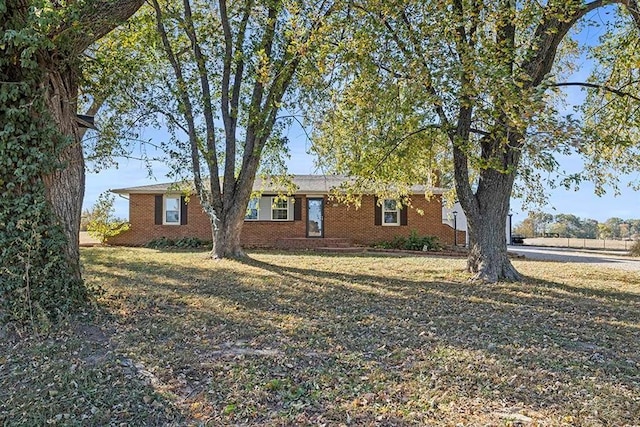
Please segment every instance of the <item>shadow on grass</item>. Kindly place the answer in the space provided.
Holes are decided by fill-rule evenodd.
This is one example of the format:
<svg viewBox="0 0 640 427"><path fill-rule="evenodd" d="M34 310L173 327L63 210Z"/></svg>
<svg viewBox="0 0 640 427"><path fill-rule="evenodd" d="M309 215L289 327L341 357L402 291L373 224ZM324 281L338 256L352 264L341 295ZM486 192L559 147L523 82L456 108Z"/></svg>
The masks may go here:
<svg viewBox="0 0 640 427"><path fill-rule="evenodd" d="M274 286L257 289L246 271L216 267L212 270L186 267L174 268L148 261L143 263L127 262L128 269L144 273L145 280L138 283L151 283L157 290L163 289L177 293L219 298L229 305L275 313L298 312L312 318L324 313L357 312L392 314L405 317L412 306L419 319L433 321L433 318L420 315L415 309L421 309L422 313L437 313L438 317L470 320L465 313L486 314L488 319L474 315L473 326L485 320L493 320L502 313L516 317L535 317L536 323L516 325L533 338L550 323L555 324L554 317L565 316L560 332L565 332L570 328L577 330L587 328L584 338L587 342L605 327L607 320L615 320L618 326L606 332L612 337L620 333L637 333L640 298L637 294L609 290L589 289L530 278L523 284L475 285L453 282L423 282L395 278L391 279L375 275L338 273L330 271L283 266L250 258L242 262L246 265L259 268L274 274L268 278L256 278L274 281ZM438 311L438 305L447 305L448 311ZM554 328L545 331L552 334ZM178 310L187 310L184 305Z"/></svg>
<svg viewBox="0 0 640 427"><path fill-rule="evenodd" d="M483 412L510 405L522 405L558 420L570 415L582 423L601 421L628 423L639 419L640 296L630 292L586 288L530 278L519 284L476 285L444 279L438 267L427 267L413 280L398 274L385 274L378 264L402 262L377 256L258 254L245 260L217 262L202 260L202 264L162 262L143 254L143 260L123 259L115 252L91 253L89 271L110 287L104 303L122 327L117 339L120 350L150 366L159 366L158 379L185 404L195 399L203 410L190 417L219 424L232 424L247 420L252 424L344 422L346 414L367 425L382 415L385 424L399 425L437 420L447 404L481 404L471 411ZM379 405L362 405L364 395ZM314 267L305 267L306 257L314 260ZM342 262L352 263L339 272Z"/></svg>

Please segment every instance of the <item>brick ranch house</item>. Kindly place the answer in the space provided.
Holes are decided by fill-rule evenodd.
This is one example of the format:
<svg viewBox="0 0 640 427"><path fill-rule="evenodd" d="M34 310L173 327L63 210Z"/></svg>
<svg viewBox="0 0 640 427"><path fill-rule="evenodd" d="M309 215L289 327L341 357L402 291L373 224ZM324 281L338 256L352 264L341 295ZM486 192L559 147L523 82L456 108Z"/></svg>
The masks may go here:
<svg viewBox="0 0 640 427"><path fill-rule="evenodd" d="M443 222L442 196L443 188L432 188L433 196L427 201L424 186L412 186L410 197L413 208L399 208L394 200L379 201L372 195L363 195L360 208L339 203L329 197L330 190L339 186L347 178L338 176L310 175L297 175L292 179L298 191L283 200L276 198L279 192L257 179L253 190L261 192L261 197L250 200L240 239L243 247L305 248L368 245L391 240L396 236L409 236L414 229L419 235L436 235L443 244L454 244L454 231L451 226ZM190 196L187 203L184 196L169 183L110 190L129 199L129 230L109 239L109 244L134 246L143 245L154 239L165 237L171 239L194 237L211 241L211 231L209 219L202 209L197 197ZM465 232L458 230L458 242L465 242Z"/></svg>

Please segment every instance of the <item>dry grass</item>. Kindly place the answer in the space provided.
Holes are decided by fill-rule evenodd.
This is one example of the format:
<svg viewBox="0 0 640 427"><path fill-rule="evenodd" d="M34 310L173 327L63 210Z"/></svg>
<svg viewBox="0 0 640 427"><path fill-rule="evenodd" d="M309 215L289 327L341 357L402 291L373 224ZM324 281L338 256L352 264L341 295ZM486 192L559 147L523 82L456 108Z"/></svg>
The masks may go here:
<svg viewBox="0 0 640 427"><path fill-rule="evenodd" d="M255 253L246 261L209 261L199 252L165 252L143 249L92 248L83 250L86 280L104 287L97 316L70 321L45 337L18 338L9 330L0 344L0 420L6 425L250 425L261 426L316 425L406 426L437 425L492 426L496 425L611 426L638 425L640 418L640 274L570 265L518 260L515 266L529 278L526 282L479 285L466 282L464 260L422 257Z"/></svg>

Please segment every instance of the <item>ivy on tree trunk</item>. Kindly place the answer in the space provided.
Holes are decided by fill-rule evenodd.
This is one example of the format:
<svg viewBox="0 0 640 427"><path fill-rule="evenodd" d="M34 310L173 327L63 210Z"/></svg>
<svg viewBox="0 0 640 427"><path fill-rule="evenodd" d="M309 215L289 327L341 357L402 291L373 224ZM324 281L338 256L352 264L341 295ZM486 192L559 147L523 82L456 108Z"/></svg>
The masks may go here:
<svg viewBox="0 0 640 427"><path fill-rule="evenodd" d="M0 318L4 321L29 321L35 325L48 322L84 306L91 294L82 281L79 259L79 232L82 201L84 194L84 165L81 136L76 119L79 75L78 58L89 45L109 32L138 9L142 2L133 0L72 2L64 6L54 2L36 5L26 0L1 0L0 6L0 122L4 128L0 131L0 181L2 196L0 200L0 304Z"/></svg>

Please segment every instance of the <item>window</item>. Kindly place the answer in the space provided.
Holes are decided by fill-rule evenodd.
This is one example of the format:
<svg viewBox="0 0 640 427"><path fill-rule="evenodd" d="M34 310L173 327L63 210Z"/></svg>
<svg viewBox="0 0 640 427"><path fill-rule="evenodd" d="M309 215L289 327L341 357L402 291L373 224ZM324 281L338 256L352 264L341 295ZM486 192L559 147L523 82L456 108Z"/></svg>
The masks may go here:
<svg viewBox="0 0 640 427"><path fill-rule="evenodd" d="M164 224L173 224L180 225L180 211L181 201L180 197L165 197L164 202Z"/></svg>
<svg viewBox="0 0 640 427"><path fill-rule="evenodd" d="M279 199L273 196L272 200L272 220L288 220L289 212L289 203L288 199Z"/></svg>
<svg viewBox="0 0 640 427"><path fill-rule="evenodd" d="M382 206L382 211L383 225L400 225L400 210L396 201L391 199L385 199Z"/></svg>
<svg viewBox="0 0 640 427"><path fill-rule="evenodd" d="M245 220L258 220L259 199L257 198L251 198L248 204L247 211L245 216Z"/></svg>

